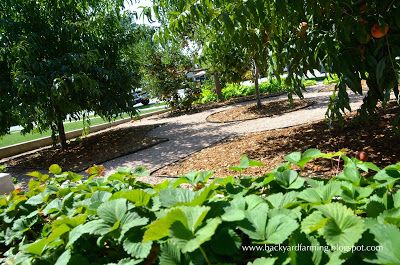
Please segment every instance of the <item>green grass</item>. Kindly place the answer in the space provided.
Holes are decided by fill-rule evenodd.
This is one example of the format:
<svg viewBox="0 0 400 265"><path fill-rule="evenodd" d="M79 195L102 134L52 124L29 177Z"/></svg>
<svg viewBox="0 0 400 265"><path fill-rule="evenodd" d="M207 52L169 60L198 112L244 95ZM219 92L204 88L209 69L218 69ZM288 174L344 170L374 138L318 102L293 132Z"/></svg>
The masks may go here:
<svg viewBox="0 0 400 265"><path fill-rule="evenodd" d="M0 148L29 141L51 136L51 131L47 131L42 133L37 132L33 132L25 135L23 135L19 132L13 132L4 136L0 140ZM139 107L136 109L140 110L139 115L143 115L149 113L160 110L167 104L164 103L158 103ZM66 132L81 129L83 128L83 121L74 121L72 122L68 122L64 124ZM90 120L90 127L106 123L109 122L99 117L92 117ZM123 114L122 117L117 119L118 120L130 117L126 114ZM151 107L160 107L157 109L148 109Z"/></svg>

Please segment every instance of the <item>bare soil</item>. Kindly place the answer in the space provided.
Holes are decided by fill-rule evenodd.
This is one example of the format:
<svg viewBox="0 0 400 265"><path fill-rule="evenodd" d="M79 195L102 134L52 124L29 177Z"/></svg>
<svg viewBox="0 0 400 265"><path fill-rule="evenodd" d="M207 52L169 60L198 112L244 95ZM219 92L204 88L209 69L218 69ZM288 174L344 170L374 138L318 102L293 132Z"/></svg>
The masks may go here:
<svg viewBox="0 0 400 265"><path fill-rule="evenodd" d="M385 111L381 109L378 116L362 123L354 114L347 118L346 126L331 129L326 122L322 121L288 128L249 134L229 139L189 156L181 161L171 164L152 173L156 176L179 176L192 171L213 170L216 177L222 177L230 175L237 175L237 173L229 170L229 166L238 165L241 155L246 154L251 158L262 161L266 166L246 170L243 174L261 176L270 171L284 161L284 156L294 151L304 151L310 148L317 148L324 152L335 152L346 148L349 156L355 156L357 151L363 150L367 153L369 161L374 163L381 167L400 162L400 136L399 129L391 125L400 109L392 103L390 108ZM306 168L303 174L329 177L335 175L340 168L339 161L320 160L310 163Z"/></svg>
<svg viewBox="0 0 400 265"><path fill-rule="evenodd" d="M281 114L298 110L310 106L315 102L304 100L294 100L292 103L287 100L280 100L278 101L272 101L267 103L263 103L260 110L255 103L226 110L212 114L206 118L208 122L221 123L240 121L262 118L263 117L268 117Z"/></svg>
<svg viewBox="0 0 400 265"><path fill-rule="evenodd" d="M25 173L29 170L47 170L51 164L58 164L65 170L79 172L84 170L96 164L98 165L112 159L132 153L150 147L168 140L146 136L148 132L157 126L152 125L146 126L124 127L118 127L99 133L92 134L79 140L75 140L70 142L67 150L62 150L59 148L45 148L35 152L13 158L5 162L9 171L13 172L21 172Z"/></svg>

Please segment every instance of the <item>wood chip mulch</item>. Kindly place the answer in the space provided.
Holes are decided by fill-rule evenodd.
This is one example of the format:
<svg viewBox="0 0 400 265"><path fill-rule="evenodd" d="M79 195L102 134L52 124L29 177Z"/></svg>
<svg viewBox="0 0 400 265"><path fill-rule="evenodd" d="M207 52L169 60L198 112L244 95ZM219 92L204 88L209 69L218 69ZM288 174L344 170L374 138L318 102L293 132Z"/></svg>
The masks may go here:
<svg viewBox="0 0 400 265"><path fill-rule="evenodd" d="M284 161L284 156L294 151L304 151L310 148L317 148L324 152L335 152L346 148L349 156L355 156L356 152L363 150L368 154L368 161L375 163L381 167L400 162L400 136L399 129L392 126L396 113L400 112L399 107L393 105L385 111L381 110L377 118L371 118L367 123L361 122L353 115L347 118L346 127L331 129L325 121L321 121L299 126L250 134L230 139L200 151L180 161L167 166L153 173L156 176L179 176L192 171L214 170L216 178L231 175L239 175L235 172L230 170L228 166L237 165L242 155L247 154L250 158L262 161L266 166L246 170L243 174L259 176L271 171ZM319 160L306 165L304 173L310 175L327 177L335 175L340 168L341 164L335 161Z"/></svg>
<svg viewBox="0 0 400 265"><path fill-rule="evenodd" d="M232 98L224 101L215 102L211 102L203 104L194 104L191 109L187 110L180 110L176 109L165 114L160 115L161 118L176 117L184 115L197 113L208 110L221 107L239 103L255 100L257 98L253 95L249 95L251 96L245 96ZM286 94L286 92L272 92L270 93L263 93L260 95L261 99L267 98L271 98L279 96Z"/></svg>
<svg viewBox="0 0 400 265"><path fill-rule="evenodd" d="M149 125L147 126L118 127L99 133L95 133L77 140L69 142L68 150L62 150L59 148L46 148L24 155L13 158L5 162L8 172L21 172L26 173L33 170L47 170L51 164L58 164L65 170L79 172L84 170L96 164L98 165L112 159L139 151L140 150L147 148L168 140L168 139L155 138L147 136L147 133L156 127L155 125Z"/></svg>
<svg viewBox="0 0 400 265"><path fill-rule="evenodd" d="M306 100L293 100L291 103L287 100L281 100L277 101L272 101L267 103L263 103L261 109L257 108L257 104L251 104L230 109L215 113L207 117L208 122L218 123L222 123L240 121L262 118L263 117L268 117L285 113L294 111L311 106L314 102Z"/></svg>

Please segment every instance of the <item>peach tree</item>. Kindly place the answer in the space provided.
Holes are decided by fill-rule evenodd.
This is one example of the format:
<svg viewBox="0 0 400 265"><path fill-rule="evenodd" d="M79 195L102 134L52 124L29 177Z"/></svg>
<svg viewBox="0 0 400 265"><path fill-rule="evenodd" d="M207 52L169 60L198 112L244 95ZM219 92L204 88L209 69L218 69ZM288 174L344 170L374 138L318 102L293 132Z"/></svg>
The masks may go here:
<svg viewBox="0 0 400 265"><path fill-rule="evenodd" d="M27 0L0 1L0 65L1 69L0 80L0 134L7 133L11 125L22 125L24 134L34 130L44 131L51 128L54 137L57 133L63 148L66 143L63 121L67 119L79 119L87 113L93 112L106 119L111 119L124 112L134 115L132 85L137 84L138 78L137 64L132 49L135 44L133 20L123 10L124 1L115 1L103 0L99 1L83 0L62 1L44 0L39 1Z"/></svg>
<svg viewBox="0 0 400 265"><path fill-rule="evenodd" d="M360 113L370 115L374 112L379 102L387 103L392 92L398 97L398 85L400 49L398 44L400 39L399 2L391 0L377 1L359 0L348 1L344 0L330 1L314 0L305 2L300 0L290 1L264 1L260 0L238 1L214 1L206 0L181 2L170 0L168 1L154 1L156 13L162 18L168 35L185 34L190 37L196 34L199 25L224 36L221 41L230 36L251 60L268 74L277 78L286 71L287 76L285 82L290 92L302 96L303 86L300 81L309 71L320 70L323 66L328 73L338 75L339 81L331 100L327 114L332 119L341 118L344 110L350 110L348 90L362 95L362 83L364 79L368 87ZM207 41L207 34L203 41Z"/></svg>

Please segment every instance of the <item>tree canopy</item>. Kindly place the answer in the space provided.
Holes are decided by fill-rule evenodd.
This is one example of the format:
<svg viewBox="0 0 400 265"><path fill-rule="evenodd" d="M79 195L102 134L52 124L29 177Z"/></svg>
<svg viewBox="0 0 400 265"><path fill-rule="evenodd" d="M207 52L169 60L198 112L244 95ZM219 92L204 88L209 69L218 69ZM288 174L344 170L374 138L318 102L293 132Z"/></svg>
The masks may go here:
<svg viewBox="0 0 400 265"><path fill-rule="evenodd" d="M388 0L379 1L357 0L349 1L345 0L327 1L322 0L304 1L269 1L259 0L237 1L204 0L196 1L154 0L154 9L163 25L163 34L168 38L185 36L194 41L199 41L199 32L205 43L210 36L225 36L218 40L225 44L227 39L234 40L248 57L269 76L277 78L286 71L285 82L290 93L295 93L301 97L303 86L301 82L308 71L318 70L323 66L329 73L338 75L339 82L331 99L327 116L333 119L340 118L345 109L350 109L348 89L362 95L362 80L366 80L368 88L360 112L364 114L372 114L379 102L387 102L392 91L398 97L399 64L400 52L400 5L398 1ZM208 34L201 33L205 28Z"/></svg>
<svg viewBox="0 0 400 265"><path fill-rule="evenodd" d="M6 0L0 2L0 111L0 134L8 133L10 126L19 124L23 126L25 134L37 128L40 132L52 128L53 135L58 134L63 147L66 143L63 121L67 119L78 119L92 112L106 119L112 119L123 112L135 115L132 97L132 86L138 83L138 72L136 60L132 48L135 44L134 23L131 17L123 11L123 1L101 0L73 0L69 1L49 0Z"/></svg>

